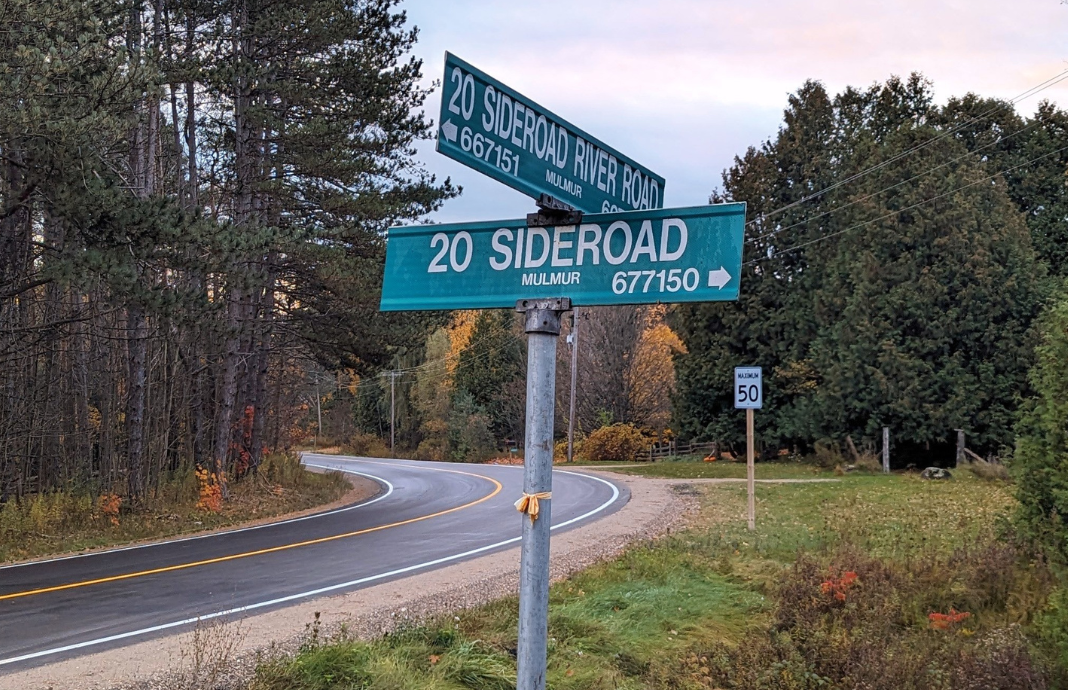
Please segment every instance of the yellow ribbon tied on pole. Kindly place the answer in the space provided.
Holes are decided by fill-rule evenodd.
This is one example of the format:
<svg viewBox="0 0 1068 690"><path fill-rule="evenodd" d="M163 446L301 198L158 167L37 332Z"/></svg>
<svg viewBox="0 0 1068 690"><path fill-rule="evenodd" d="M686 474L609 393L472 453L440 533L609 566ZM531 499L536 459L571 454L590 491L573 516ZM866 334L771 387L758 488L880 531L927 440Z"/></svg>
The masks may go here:
<svg viewBox="0 0 1068 690"><path fill-rule="evenodd" d="M515 504L517 511L529 515L532 524L537 519L540 511L539 501L551 499L551 492L542 492L531 494L525 493Z"/></svg>

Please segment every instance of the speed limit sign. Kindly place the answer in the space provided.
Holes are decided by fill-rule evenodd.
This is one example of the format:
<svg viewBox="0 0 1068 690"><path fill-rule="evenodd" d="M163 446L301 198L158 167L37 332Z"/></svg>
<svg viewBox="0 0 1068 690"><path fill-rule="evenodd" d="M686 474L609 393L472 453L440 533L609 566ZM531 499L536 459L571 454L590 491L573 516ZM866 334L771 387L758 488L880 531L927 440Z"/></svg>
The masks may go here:
<svg viewBox="0 0 1068 690"><path fill-rule="evenodd" d="M762 369L758 367L736 367L734 377L734 397L736 409L762 409Z"/></svg>

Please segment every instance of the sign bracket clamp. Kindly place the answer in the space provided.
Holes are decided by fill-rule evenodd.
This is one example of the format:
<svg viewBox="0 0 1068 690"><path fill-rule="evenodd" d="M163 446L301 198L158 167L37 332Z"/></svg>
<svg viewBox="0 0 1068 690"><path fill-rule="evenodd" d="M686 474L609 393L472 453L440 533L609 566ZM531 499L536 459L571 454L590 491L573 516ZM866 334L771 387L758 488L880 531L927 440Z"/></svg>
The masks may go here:
<svg viewBox="0 0 1068 690"><path fill-rule="evenodd" d="M583 212L566 203L547 194L542 193L535 202L540 211L526 215L528 227L542 227L562 225L577 225L582 222Z"/></svg>

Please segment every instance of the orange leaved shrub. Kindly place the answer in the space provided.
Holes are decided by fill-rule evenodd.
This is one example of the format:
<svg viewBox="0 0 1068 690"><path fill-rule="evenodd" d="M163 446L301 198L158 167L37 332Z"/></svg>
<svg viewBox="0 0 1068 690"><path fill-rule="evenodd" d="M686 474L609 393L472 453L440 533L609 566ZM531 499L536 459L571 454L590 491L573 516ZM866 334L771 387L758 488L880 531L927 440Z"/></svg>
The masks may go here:
<svg viewBox="0 0 1068 690"><path fill-rule="evenodd" d="M613 461L617 462L634 461L647 450L649 443L643 434L634 425L617 423L612 425L603 427L592 432L583 442L581 450L583 458L593 461Z"/></svg>
<svg viewBox="0 0 1068 690"><path fill-rule="evenodd" d="M222 507L222 486L218 476L204 468L195 471L198 484L199 499L196 506L198 510L209 512L219 512Z"/></svg>
<svg viewBox="0 0 1068 690"><path fill-rule="evenodd" d="M112 493L103 495L98 498L98 506L101 513L108 518L111 524L115 526L119 526L119 520L118 518L122 501L122 497Z"/></svg>

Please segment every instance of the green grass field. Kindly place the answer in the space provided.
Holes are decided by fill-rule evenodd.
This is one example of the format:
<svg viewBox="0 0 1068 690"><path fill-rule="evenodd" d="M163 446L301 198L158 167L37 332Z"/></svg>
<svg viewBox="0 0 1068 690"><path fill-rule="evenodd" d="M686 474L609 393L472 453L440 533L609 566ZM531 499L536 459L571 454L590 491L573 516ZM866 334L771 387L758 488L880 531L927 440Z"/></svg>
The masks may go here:
<svg viewBox="0 0 1068 690"><path fill-rule="evenodd" d="M626 465L589 463L586 467L638 476L693 479L700 478L746 478L746 462L719 461L705 464L700 458L682 458L674 461L661 461L653 463L635 463ZM794 462L761 462L755 464L756 479L803 479L835 476L832 472L811 465Z"/></svg>
<svg viewBox="0 0 1068 690"><path fill-rule="evenodd" d="M601 688L715 688L716 663L733 665L723 660L761 642L776 614L777 586L795 570L799 553L826 560L838 549L851 549L891 564L907 564L919 559L938 564L960 549L992 541L999 523L1014 506L1010 484L986 482L962 472L951 482L927 482L912 476L848 475L833 483L759 485L756 532L745 529L745 485L699 485L701 512L690 528L649 545L633 548L618 559L593 568L553 587L551 597L548 687L558 690ZM333 688L399 689L403 688L480 689L515 687L516 599L507 599L368 642L344 640L309 645L298 657L263 664L252 687L258 690L305 690ZM667 476L733 476L739 466L726 464L667 463L627 469L631 472L678 472ZM764 476L796 478L827 475L801 466L764 464ZM732 684L728 687L787 688L846 687L827 682L790 683L776 681ZM927 609L919 608L909 641L931 634L926 628ZM954 574L945 572L946 590L952 596ZM981 619L1003 623L1001 614ZM811 599L821 596L815 586Z"/></svg>

